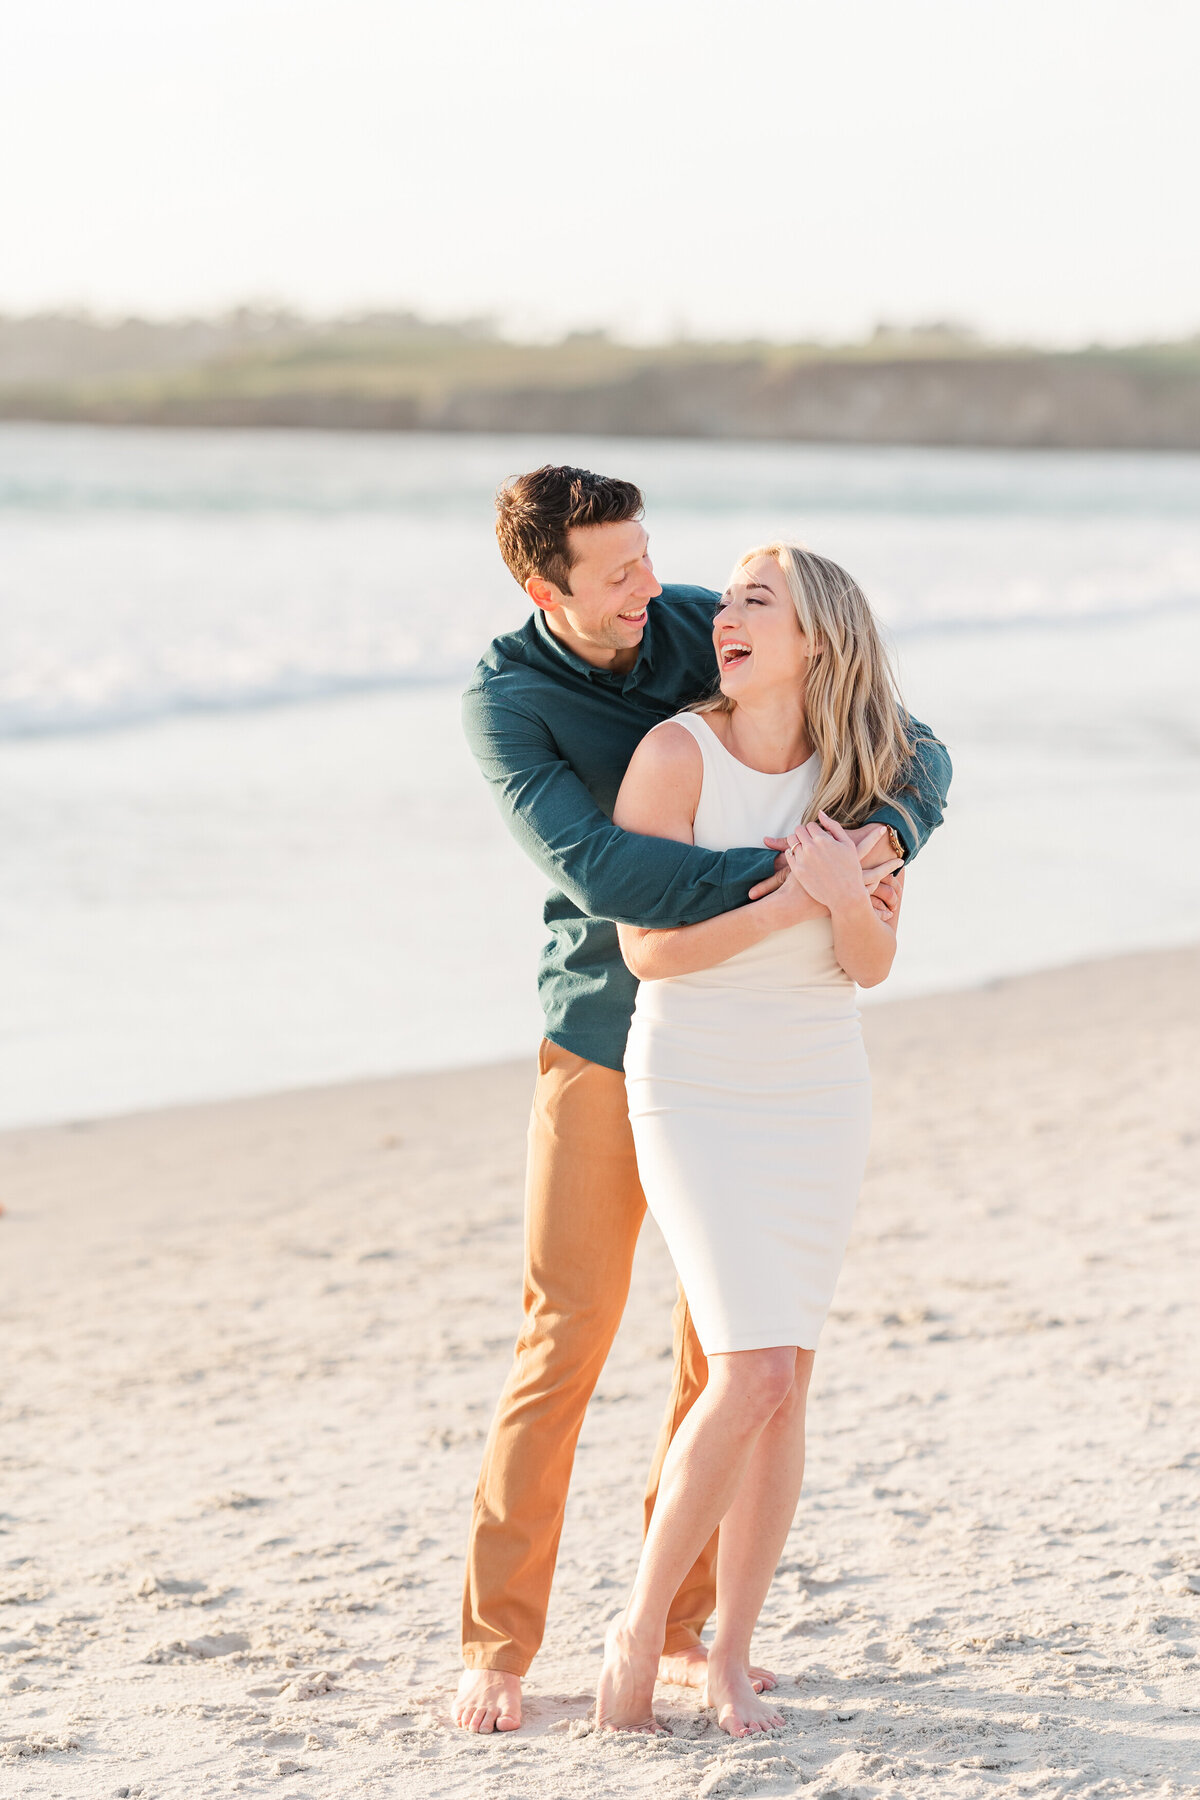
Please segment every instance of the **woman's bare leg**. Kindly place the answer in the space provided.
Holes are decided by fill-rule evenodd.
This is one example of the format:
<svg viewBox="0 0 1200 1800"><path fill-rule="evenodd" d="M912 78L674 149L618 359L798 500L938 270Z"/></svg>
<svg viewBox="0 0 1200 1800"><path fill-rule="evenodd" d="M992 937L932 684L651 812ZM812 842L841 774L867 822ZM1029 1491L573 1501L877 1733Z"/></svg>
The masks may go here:
<svg viewBox="0 0 1200 1800"><path fill-rule="evenodd" d="M720 1726L734 1737L780 1725L783 1719L755 1689L746 1674L751 1638L795 1516L804 1470L806 1398L815 1353L807 1350L795 1350L795 1379L788 1395L759 1434L734 1498L721 1522L717 1567L717 1626L708 1657L707 1701L716 1709Z"/></svg>
<svg viewBox="0 0 1200 1800"><path fill-rule="evenodd" d="M795 1376L795 1350L789 1347L715 1355L709 1359L709 1381L676 1434L666 1458L658 1496L629 1603L609 1629L597 1698L597 1726L617 1729L654 1730L653 1687L671 1600L703 1547L732 1504L761 1432L791 1391Z"/></svg>

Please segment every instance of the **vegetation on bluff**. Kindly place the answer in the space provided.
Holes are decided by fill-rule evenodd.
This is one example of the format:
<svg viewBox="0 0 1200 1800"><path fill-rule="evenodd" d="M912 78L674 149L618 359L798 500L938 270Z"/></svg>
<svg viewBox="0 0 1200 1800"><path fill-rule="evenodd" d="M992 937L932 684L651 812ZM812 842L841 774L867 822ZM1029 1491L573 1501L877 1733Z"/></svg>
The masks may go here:
<svg viewBox="0 0 1200 1800"><path fill-rule="evenodd" d="M503 338L484 321L439 323L396 312L317 322L283 311L243 309L218 319L101 321L79 314L0 320L0 417L114 423L558 432L902 443L1200 449L1200 336L1186 342L1055 352L986 343L947 324L905 331L882 327L866 342L845 345L695 342L632 346L599 333L573 333L554 343L522 343Z"/></svg>

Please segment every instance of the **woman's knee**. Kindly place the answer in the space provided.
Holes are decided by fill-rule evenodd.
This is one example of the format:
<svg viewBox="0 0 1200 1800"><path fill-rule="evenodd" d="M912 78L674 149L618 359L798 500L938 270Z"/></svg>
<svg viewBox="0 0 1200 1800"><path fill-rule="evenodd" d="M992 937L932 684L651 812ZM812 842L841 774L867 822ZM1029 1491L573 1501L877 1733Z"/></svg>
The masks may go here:
<svg viewBox="0 0 1200 1800"><path fill-rule="evenodd" d="M813 1355L811 1351L800 1350L795 1352L792 1368L792 1379L780 1403L772 1417L772 1424L793 1424L797 1421L802 1421L806 1412L808 1389L812 1369Z"/></svg>
<svg viewBox="0 0 1200 1800"><path fill-rule="evenodd" d="M796 1353L794 1347L783 1346L751 1351L736 1352L712 1359L727 1365L722 1377L734 1401L760 1422L765 1422L786 1402L793 1388L796 1375Z"/></svg>

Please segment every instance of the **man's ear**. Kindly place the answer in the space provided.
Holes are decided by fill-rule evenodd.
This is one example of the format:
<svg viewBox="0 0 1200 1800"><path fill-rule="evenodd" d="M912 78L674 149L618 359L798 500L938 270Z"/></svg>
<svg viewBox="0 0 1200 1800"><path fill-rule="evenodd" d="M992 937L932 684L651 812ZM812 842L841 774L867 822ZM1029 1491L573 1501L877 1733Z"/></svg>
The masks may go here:
<svg viewBox="0 0 1200 1800"><path fill-rule="evenodd" d="M524 584L526 593L536 607L546 612L553 612L561 606L561 597L557 589L545 578L534 575L529 577Z"/></svg>

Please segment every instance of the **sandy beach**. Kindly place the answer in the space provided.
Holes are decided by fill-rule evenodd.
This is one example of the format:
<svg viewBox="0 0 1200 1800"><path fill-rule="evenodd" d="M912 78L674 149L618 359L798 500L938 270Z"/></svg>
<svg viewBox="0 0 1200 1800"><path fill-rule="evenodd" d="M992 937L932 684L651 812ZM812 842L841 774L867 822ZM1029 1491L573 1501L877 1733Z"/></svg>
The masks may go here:
<svg viewBox="0 0 1200 1800"><path fill-rule="evenodd" d="M729 1742L686 1690L659 1689L670 1740L598 1738L587 1726L601 1637L637 1561L640 1488L667 1389L673 1274L656 1231L645 1229L633 1297L582 1438L545 1648L529 1680L526 1728L502 1739L470 1739L451 1727L462 1547L481 1444L518 1321L523 1142L533 1060L6 1134L0 1138L0 1471L0 1794L80 1800L109 1796L554 1800L812 1795L813 1800L976 1800L979 1795L1200 1796L1200 1446L1194 1241L1200 1050L1200 949L1124 957L871 1009L866 1021L877 1091L872 1160L849 1256L816 1367L806 1492L755 1648L779 1673L786 1730L769 1740Z"/></svg>

